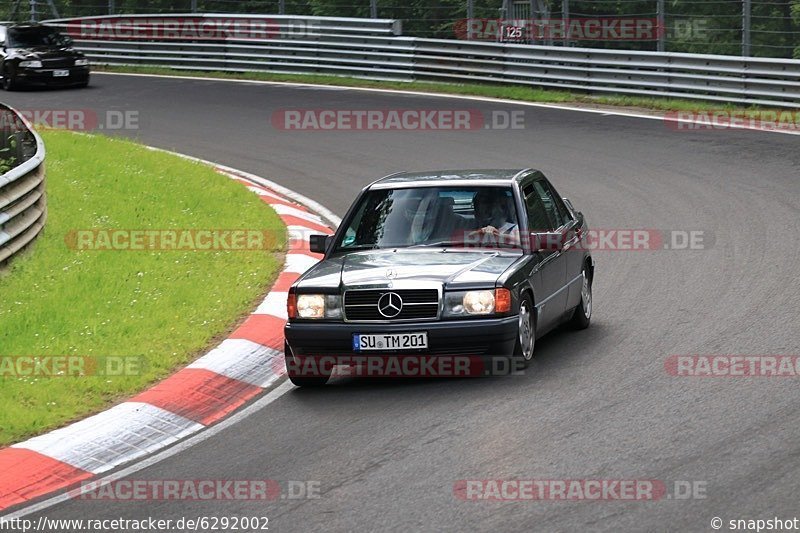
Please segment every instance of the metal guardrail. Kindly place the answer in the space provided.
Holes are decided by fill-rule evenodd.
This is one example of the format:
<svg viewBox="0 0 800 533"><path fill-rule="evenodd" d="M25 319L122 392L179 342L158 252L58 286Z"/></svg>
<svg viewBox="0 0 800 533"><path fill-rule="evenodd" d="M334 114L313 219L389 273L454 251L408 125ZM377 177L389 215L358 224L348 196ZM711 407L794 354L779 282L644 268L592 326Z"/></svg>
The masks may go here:
<svg viewBox="0 0 800 533"><path fill-rule="evenodd" d="M151 15L100 17L85 19L60 19L47 22L65 28L74 38L78 47L97 63L112 65L153 65L180 69L342 75L378 80L470 82L525 85L588 92L698 99L746 104L800 108L800 60L557 47L454 40L423 39L399 36L399 21L380 19L336 19L332 18L219 14L215 15ZM274 27L270 38L252 39L233 36L220 39L147 37L147 30L179 19L230 20L267 20ZM85 31L94 24L106 23L107 31ZM134 29L145 35L132 39ZM114 32L114 23L125 30Z"/></svg>
<svg viewBox="0 0 800 533"><path fill-rule="evenodd" d="M13 109L0 103L0 134L2 138L0 145L6 147L3 151L4 160L12 156L15 166L0 176L0 266L28 244L39 234L44 226L47 215L45 189L45 148L42 140L25 119Z"/></svg>

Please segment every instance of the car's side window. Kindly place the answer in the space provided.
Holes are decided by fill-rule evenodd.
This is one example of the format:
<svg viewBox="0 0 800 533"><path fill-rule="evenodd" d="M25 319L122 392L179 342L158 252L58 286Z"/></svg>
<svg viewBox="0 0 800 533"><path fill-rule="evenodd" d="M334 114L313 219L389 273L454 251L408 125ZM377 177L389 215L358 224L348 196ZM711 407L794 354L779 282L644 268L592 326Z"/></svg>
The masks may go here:
<svg viewBox="0 0 800 533"><path fill-rule="evenodd" d="M525 202L528 220L528 229L532 232L544 232L551 231L555 227L551 221L541 197L533 184L531 184L523 188L523 194Z"/></svg>
<svg viewBox="0 0 800 533"><path fill-rule="evenodd" d="M553 199L553 202L558 212L558 215L562 225L567 225L573 221L573 218L563 200L554 189L552 185L545 181L543 181L543 186L550 191L550 194Z"/></svg>
<svg viewBox="0 0 800 533"><path fill-rule="evenodd" d="M541 201L551 225L549 229L557 229L564 225L569 223L572 219L563 201L553 191L545 180L540 179L533 182L534 196L537 196Z"/></svg>

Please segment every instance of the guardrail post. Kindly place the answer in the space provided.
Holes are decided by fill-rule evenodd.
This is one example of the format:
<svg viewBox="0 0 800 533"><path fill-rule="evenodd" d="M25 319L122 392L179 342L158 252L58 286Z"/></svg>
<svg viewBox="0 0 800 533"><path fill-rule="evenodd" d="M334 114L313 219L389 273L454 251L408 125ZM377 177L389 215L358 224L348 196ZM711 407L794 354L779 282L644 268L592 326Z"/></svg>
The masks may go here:
<svg viewBox="0 0 800 533"><path fill-rule="evenodd" d="M285 7L285 0L280 0L279 3L279 7L278 5L280 15L284 15L286 10Z"/></svg>
<svg viewBox="0 0 800 533"><path fill-rule="evenodd" d="M752 12L751 7L751 0L743 0L742 5L742 56L751 56L751 16Z"/></svg>
<svg viewBox="0 0 800 533"><path fill-rule="evenodd" d="M198 10L198 5L197 0L191 0L191 4L190 9L192 13L196 13Z"/></svg>
<svg viewBox="0 0 800 533"><path fill-rule="evenodd" d="M370 0L370 14L371 18L376 19L378 18L378 11L377 0Z"/></svg>
<svg viewBox="0 0 800 533"><path fill-rule="evenodd" d="M658 26L657 31L657 52L664 52L666 47L666 25L665 4L664 0L657 0L657 22Z"/></svg>
<svg viewBox="0 0 800 533"><path fill-rule="evenodd" d="M564 42L564 46L568 47L572 45L571 41L569 37L569 33L568 28L569 28L570 8L569 0L562 0L561 8L562 14L562 22L564 26L567 30L565 33Z"/></svg>
<svg viewBox="0 0 800 533"><path fill-rule="evenodd" d="M467 40L472 40L472 21L474 17L474 0L467 0L466 12L467 12L466 16L467 20Z"/></svg>

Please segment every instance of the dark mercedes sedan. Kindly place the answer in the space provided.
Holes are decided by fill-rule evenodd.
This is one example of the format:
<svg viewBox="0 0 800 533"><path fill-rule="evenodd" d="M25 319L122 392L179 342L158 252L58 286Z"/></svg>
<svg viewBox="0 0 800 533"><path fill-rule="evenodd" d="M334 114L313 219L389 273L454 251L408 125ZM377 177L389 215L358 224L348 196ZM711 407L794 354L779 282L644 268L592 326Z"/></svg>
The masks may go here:
<svg viewBox="0 0 800 533"><path fill-rule="evenodd" d="M323 259L299 278L289 290L285 350L287 372L294 385L317 386L327 383L332 366L308 364L325 359L336 362L414 356L435 358L456 355L475 358L509 358L524 367L533 358L535 340L565 321L580 329L590 326L594 262L585 241L588 229L584 216L563 199L539 170L462 170L395 174L374 182L361 192L334 236L314 235L310 241L312 251L325 254Z"/></svg>
<svg viewBox="0 0 800 533"><path fill-rule="evenodd" d="M90 72L89 61L82 52L75 50L71 39L61 34L54 28L37 24L23 24L7 26L0 25L0 73L2 77L2 87L6 90L12 90L27 85L50 86L68 86L85 87L89 84Z"/></svg>

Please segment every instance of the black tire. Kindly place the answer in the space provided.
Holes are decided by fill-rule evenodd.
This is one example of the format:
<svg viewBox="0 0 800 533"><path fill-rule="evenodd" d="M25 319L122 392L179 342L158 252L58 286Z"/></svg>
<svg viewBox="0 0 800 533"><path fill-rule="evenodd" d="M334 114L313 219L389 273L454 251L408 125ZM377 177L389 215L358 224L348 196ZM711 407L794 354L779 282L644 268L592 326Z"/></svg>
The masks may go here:
<svg viewBox="0 0 800 533"><path fill-rule="evenodd" d="M579 330L588 328L591 322L592 311L593 307L592 286L592 276L590 271L588 265L584 265L581 295L580 303L575 308L570 323L573 328Z"/></svg>
<svg viewBox="0 0 800 533"><path fill-rule="evenodd" d="M527 368L533 358L536 338L536 331L535 308L531 297L526 293L522 298L520 303L519 326L516 344L514 349L513 360L515 370ZM525 329L527 321L527 332Z"/></svg>
<svg viewBox="0 0 800 533"><path fill-rule="evenodd" d="M299 387L320 387L326 385L330 378L330 372L326 375L306 375L302 370L303 365L295 365L293 361L288 343L285 343L285 359L288 379L294 384Z"/></svg>
<svg viewBox="0 0 800 533"><path fill-rule="evenodd" d="M2 88L7 91L13 91L17 89L18 85L16 81L10 73L8 67L2 71L3 73Z"/></svg>

